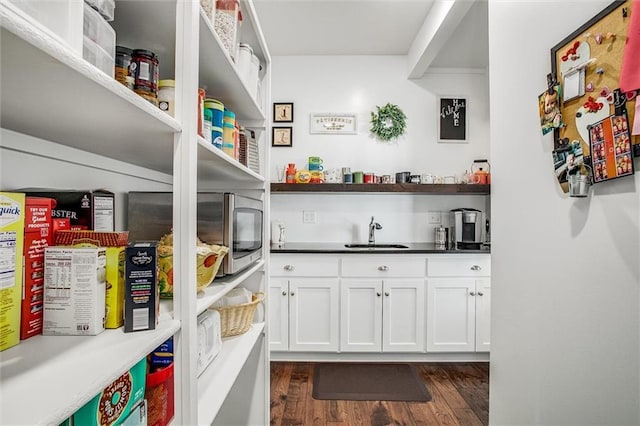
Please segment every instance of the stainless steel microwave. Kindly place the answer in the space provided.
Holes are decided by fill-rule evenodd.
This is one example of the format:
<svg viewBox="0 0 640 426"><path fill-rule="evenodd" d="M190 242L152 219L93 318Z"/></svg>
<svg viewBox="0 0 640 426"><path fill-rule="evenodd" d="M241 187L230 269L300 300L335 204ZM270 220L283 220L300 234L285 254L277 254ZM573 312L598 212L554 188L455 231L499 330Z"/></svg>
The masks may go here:
<svg viewBox="0 0 640 426"><path fill-rule="evenodd" d="M200 192L197 195L197 235L204 243L223 245L229 248L229 252L224 259L218 275L236 274L262 258L263 234L263 201L232 193ZM172 230L172 208L173 194L169 192L128 192L128 228L130 241L147 240L158 240Z"/></svg>

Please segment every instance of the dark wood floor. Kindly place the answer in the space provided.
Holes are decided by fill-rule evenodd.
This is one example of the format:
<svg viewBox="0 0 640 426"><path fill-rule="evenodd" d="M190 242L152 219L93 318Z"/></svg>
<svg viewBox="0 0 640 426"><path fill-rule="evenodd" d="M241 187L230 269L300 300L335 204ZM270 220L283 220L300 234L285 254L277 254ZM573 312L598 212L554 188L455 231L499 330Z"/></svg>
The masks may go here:
<svg viewBox="0 0 640 426"><path fill-rule="evenodd" d="M415 364L433 400L426 402L369 401L334 401L313 399L312 394L314 363L271 362L271 425L314 425L345 426L368 425L376 426L399 425L407 426L420 425L456 425L465 426L488 425L489 377L489 363L425 363Z"/></svg>

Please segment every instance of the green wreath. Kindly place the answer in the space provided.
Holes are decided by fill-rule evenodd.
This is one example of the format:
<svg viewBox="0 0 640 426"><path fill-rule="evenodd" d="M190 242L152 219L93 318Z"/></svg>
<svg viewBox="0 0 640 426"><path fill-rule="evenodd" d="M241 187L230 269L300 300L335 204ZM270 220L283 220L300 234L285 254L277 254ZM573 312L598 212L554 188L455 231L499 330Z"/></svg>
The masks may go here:
<svg viewBox="0 0 640 426"><path fill-rule="evenodd" d="M402 110L396 105L388 103L384 107L377 106L377 114L371 111L371 126L370 131L376 135L380 140L387 141L398 137L404 134L406 127L406 116Z"/></svg>

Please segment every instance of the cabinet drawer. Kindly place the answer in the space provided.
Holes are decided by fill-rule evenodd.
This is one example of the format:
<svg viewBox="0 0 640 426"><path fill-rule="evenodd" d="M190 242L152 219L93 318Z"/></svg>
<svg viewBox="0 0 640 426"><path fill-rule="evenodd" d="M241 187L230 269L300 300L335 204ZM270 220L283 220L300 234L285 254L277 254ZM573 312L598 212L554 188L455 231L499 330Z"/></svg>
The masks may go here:
<svg viewBox="0 0 640 426"><path fill-rule="evenodd" d="M486 254L468 255L464 255L452 254L454 255L433 256L428 258L427 263L427 276L490 276L491 272L491 266L490 255Z"/></svg>
<svg viewBox="0 0 640 426"><path fill-rule="evenodd" d="M271 255L270 261L271 269L270 275L275 276L292 276L321 277L338 276L339 266L339 261L337 256L318 255L299 255L295 256L287 255L285 256Z"/></svg>
<svg viewBox="0 0 640 426"><path fill-rule="evenodd" d="M425 257L415 257L404 255L389 255L381 254L372 256L360 255L356 255L342 258L342 277L424 277L426 270Z"/></svg>

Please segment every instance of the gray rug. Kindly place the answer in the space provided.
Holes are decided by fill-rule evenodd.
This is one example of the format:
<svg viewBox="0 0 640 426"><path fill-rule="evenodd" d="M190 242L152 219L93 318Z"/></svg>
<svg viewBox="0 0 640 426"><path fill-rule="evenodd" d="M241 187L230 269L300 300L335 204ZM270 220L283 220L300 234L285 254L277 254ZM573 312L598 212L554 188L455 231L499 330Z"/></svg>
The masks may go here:
<svg viewBox="0 0 640 426"><path fill-rule="evenodd" d="M323 400L357 400L380 401L430 401L431 397L413 365L409 364L374 363L317 363L314 370L313 387L312 397L316 399Z"/></svg>

